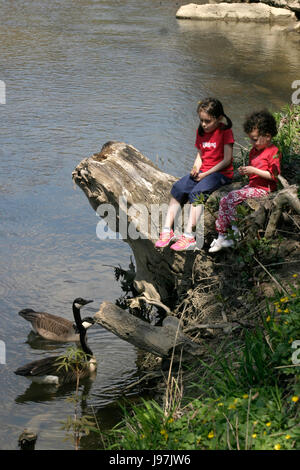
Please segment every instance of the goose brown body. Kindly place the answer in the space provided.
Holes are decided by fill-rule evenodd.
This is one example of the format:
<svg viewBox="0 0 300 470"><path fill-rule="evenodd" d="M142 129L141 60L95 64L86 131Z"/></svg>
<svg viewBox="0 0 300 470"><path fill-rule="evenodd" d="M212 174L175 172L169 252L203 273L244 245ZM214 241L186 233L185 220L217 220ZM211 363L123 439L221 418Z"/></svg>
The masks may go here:
<svg viewBox="0 0 300 470"><path fill-rule="evenodd" d="M48 340L68 342L79 341L79 332L74 322L56 315L45 312L37 312L31 309L22 309L19 313L24 319L30 322L34 331L42 337ZM90 317L87 317L82 320L83 327L87 329L94 324L94 320Z"/></svg>
<svg viewBox="0 0 300 470"><path fill-rule="evenodd" d="M86 328L83 327L80 312L80 308L88 303L93 302L80 298L76 298L73 303L73 313L76 325L79 331L79 338L82 349L87 359L80 364L78 371L75 371L71 363L69 367L61 367L62 363L62 359L61 356L52 356L31 362L19 368L15 371L15 375L25 376L33 381L41 383L55 384L60 385L76 381L78 373L80 379L93 378L96 372L97 366L96 360L91 350L88 346L86 340Z"/></svg>

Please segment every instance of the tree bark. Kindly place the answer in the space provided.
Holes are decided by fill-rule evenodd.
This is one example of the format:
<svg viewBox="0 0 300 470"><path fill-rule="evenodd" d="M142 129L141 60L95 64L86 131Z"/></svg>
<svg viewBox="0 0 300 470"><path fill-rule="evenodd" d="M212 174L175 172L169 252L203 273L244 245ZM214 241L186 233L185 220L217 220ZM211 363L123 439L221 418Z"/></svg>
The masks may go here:
<svg viewBox="0 0 300 470"><path fill-rule="evenodd" d="M161 225L165 216L170 196L170 189L177 178L169 174L163 172L147 158L132 146L119 142L107 142L100 151L89 158L84 159L76 168L73 174L74 181L85 193L92 207L105 221L113 232L120 233L124 241L129 244L134 254L136 265L136 277L134 283L137 291L148 299L154 301L160 301L172 308L178 297L191 286L190 277L197 252L176 253L168 247L163 250L157 250L154 245L158 238ZM203 272L206 278L206 271L211 263L205 253L203 253ZM106 214L110 211L111 215Z"/></svg>
<svg viewBox="0 0 300 470"><path fill-rule="evenodd" d="M167 316L164 320L162 326L154 326L132 315L110 302L103 302L94 316L96 322L124 340L143 350L162 357L167 357L174 348L182 347L184 351L195 355L199 350L199 345L195 343L183 334L179 319L172 316Z"/></svg>
<svg viewBox="0 0 300 470"><path fill-rule="evenodd" d="M168 247L162 250L155 249L155 243L159 235L168 205L171 187L177 179L173 176L162 171L134 147L121 142L107 142L99 152L83 160L73 172L73 180L85 193L91 205L101 218L97 236L105 238L103 228L106 223L113 233L120 233L124 241L130 245L135 259L136 267L136 275L134 285L139 298L164 309L169 316L184 298L188 303L187 293L196 286L203 293L201 303L197 300L195 309L197 322L204 321L210 323L214 319L220 323L220 308L216 297L218 293L227 296L228 286L223 290L218 284L226 285L226 275L216 262L216 257L209 254L206 248L195 251L175 252ZM104 303L97 314L97 321L111 331L143 349L162 355L166 355L174 341L174 331L167 333L166 327L154 327L144 322L140 323L135 317L108 303ZM285 179L281 179L285 188L267 197L245 201L252 211L245 219L249 238L257 237L258 232L266 229L265 237L273 237L284 205L289 205L296 214L300 214L300 204L297 194L297 186L289 186ZM206 209L204 215L205 241L209 244L215 235L215 224L216 214ZM230 191L241 187L242 183L236 182L225 186L214 192L207 201L213 203L214 198L218 199ZM194 349L182 334L180 337L186 348ZM234 262L229 251L222 256L227 256L228 265ZM179 221L177 227L182 228L183 223Z"/></svg>

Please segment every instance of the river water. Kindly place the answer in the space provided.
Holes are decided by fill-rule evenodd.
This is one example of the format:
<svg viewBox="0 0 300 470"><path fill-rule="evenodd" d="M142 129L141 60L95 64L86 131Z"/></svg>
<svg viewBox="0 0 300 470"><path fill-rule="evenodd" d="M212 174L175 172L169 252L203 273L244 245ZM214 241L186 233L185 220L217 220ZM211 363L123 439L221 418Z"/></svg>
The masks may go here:
<svg viewBox="0 0 300 470"><path fill-rule="evenodd" d="M53 353L61 354L67 345L48 344L31 338L29 324L18 315L19 309L28 307L53 313L72 319L71 303L76 296L95 299L86 309L84 315L93 314L104 300L114 300L122 294L110 264L128 268L131 252L123 240L99 240L96 236L97 219L83 192L74 189L71 178L72 169L84 158L97 151L109 140L121 140L133 145L168 172L180 176L189 171L195 155L194 141L197 118L195 111L197 101L208 95L218 96L233 122L236 139L243 144L242 120L247 112L263 107L277 110L291 99L293 81L300 78L299 42L266 25L182 21L175 18L176 9L185 2L150 0L51 0L1 0L0 43L0 79L6 84L6 104L0 104L1 120L0 203L1 224L0 229L1 262L0 271L0 344L6 346L5 357L1 356L0 449L16 449L18 435L28 425L40 429L36 449L72 449L72 443L63 440L66 435L59 422L72 415L73 405L65 400L73 394L72 388L56 390L50 387L32 386L25 378L14 375L13 371L25 363ZM137 379L137 350L97 325L88 332L89 343L98 361L98 375L81 402L81 408L96 412L100 429L108 429L119 420L118 402L123 399L125 387ZM99 438L82 439L82 448L100 447ZM136 388L126 397L132 401L139 392Z"/></svg>

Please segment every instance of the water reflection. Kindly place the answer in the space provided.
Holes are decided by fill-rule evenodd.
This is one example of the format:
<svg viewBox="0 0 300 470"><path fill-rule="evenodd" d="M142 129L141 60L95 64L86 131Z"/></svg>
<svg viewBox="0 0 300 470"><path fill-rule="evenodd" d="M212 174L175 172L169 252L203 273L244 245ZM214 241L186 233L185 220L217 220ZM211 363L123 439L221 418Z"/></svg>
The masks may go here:
<svg viewBox="0 0 300 470"><path fill-rule="evenodd" d="M64 343L60 342L51 341L43 338L39 335L36 333L32 331L31 330L29 334L28 334L26 343L29 344L32 349L47 351L51 351L56 350L54 351L64 350Z"/></svg>
<svg viewBox="0 0 300 470"><path fill-rule="evenodd" d="M23 393L19 395L15 398L15 402L19 404L24 403L33 403L31 402L40 403L46 403L50 401L55 401L62 398L66 398L72 396L76 389L76 383L72 383L66 384L62 386L57 386L49 384L41 384L35 383L30 381L31 383ZM86 379L88 380L81 381L80 393L81 399L81 403L84 403L86 408L87 401L86 398L87 398L92 388L93 380Z"/></svg>

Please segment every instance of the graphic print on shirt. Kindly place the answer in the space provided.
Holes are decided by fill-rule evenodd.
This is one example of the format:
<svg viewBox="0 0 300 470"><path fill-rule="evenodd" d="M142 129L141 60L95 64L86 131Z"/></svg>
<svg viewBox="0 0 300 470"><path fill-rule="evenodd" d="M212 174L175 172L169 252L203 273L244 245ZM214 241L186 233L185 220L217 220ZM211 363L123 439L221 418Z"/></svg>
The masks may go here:
<svg viewBox="0 0 300 470"><path fill-rule="evenodd" d="M221 127L210 133L205 133L200 136L197 130L195 146L201 153L202 165L200 170L203 172L207 171L223 160L224 156L224 146L227 144L234 144L234 139L233 134L231 129L225 129ZM233 167L232 162L225 168L218 171L229 178L233 178Z"/></svg>

